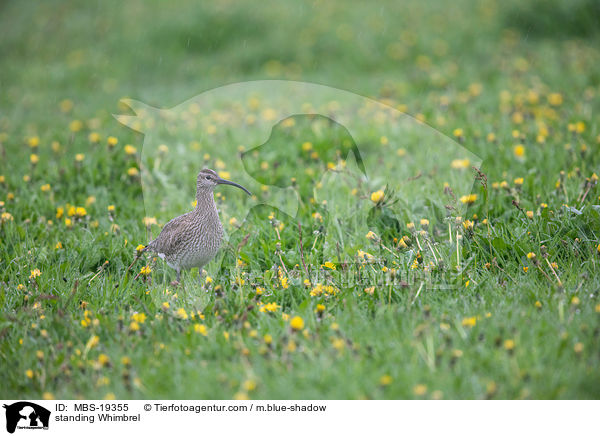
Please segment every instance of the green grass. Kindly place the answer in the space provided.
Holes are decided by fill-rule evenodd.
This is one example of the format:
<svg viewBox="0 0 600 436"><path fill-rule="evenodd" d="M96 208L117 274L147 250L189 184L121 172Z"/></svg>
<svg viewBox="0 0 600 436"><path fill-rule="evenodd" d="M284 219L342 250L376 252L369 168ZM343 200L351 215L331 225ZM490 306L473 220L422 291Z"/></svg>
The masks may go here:
<svg viewBox="0 0 600 436"><path fill-rule="evenodd" d="M461 1L449 8L444 2L383 2L381 6L324 2L276 2L202 6L184 0L167 9L145 3L86 5L73 2L3 3L0 18L0 214L0 366L5 374L1 397L112 398L598 398L600 394L600 199L595 174L600 174L599 131L600 56L597 32L588 20L597 14L597 2L527 4ZM374 113L353 119L352 125L337 125L321 117L296 116L276 126L265 142L264 108L284 112L290 102L271 99L265 89L255 108L244 94L217 94L218 113L200 110L195 127L171 133L160 125L144 136L120 124L111 114L133 114L118 101L127 96L183 116L197 100L176 106L204 91L231 83L260 79L287 79L319 83L382 101L432 126L433 130L405 116L381 128ZM203 166L217 167L219 159L232 179L248 186L257 196L251 200L233 188L218 188L217 202L231 242L208 268L209 281L194 271L184 274L183 288L169 286L175 274L159 260L144 258L127 274L136 246L147 242L169 218L191 208L195 174ZM327 171L327 164L346 160L348 171L355 172L353 146L360 150L369 179L356 186ZM221 122L218 115L233 115L239 102L258 120L242 130L233 117ZM480 156L486 181L469 168L455 170L449 162L468 156L472 165ZM430 220L425 234L414 233L406 224L413 221L418 232L421 218ZM387 186L383 203L373 204L369 194ZM86 208L84 217L68 217L70 206ZM472 190L476 201L467 207L458 199ZM442 290L420 285L425 281L454 285ZM374 256L371 264L357 258L359 249ZM444 180L455 189L456 200L443 191ZM552 32L559 27L567 9L569 29ZM149 276L135 277L146 263L153 269ZM319 283L332 286L327 293L311 292ZM381 243L364 237L369 229L381 237ZM294 331L292 318L301 317L305 326ZM302 257L313 276L308 287ZM116 147L107 146L108 136L119 138ZM303 252L299 247L298 221L302 227ZM170 150L162 156L157 147L164 142ZM132 156L125 152L126 143L137 148ZM131 168L142 168L141 176L127 174ZM157 224L144 224L144 217L156 217ZM88 139L91 132L99 134L98 144ZM39 137L39 146L29 147L32 137ZM424 177L407 182L420 169ZM457 259L456 233L462 236ZM406 235L408 248L397 244Z"/></svg>

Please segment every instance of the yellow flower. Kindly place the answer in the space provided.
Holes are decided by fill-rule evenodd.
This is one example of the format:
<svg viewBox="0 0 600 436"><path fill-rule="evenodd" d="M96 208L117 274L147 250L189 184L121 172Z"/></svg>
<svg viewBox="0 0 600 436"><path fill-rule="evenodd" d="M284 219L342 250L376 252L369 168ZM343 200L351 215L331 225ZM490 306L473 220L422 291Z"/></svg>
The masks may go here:
<svg viewBox="0 0 600 436"><path fill-rule="evenodd" d="M542 307L542 304L539 300L535 302L535 307L539 309L540 308Z"/></svg>
<svg viewBox="0 0 600 436"><path fill-rule="evenodd" d="M31 154L30 156L30 160L31 164L35 165L36 164L39 162L39 156L36 154Z"/></svg>
<svg viewBox="0 0 600 436"><path fill-rule="evenodd" d="M113 136L109 136L107 139L107 143L109 147L113 147L118 143L118 139L117 138Z"/></svg>
<svg viewBox="0 0 600 436"><path fill-rule="evenodd" d="M472 316L474 317L468 317L463 319L462 322L462 326L469 327L473 327L475 326L477 321L476 317Z"/></svg>
<svg viewBox="0 0 600 436"><path fill-rule="evenodd" d="M82 162L84 160L85 156L83 153L79 153L75 155L75 160L78 162Z"/></svg>
<svg viewBox="0 0 600 436"><path fill-rule="evenodd" d="M337 269L336 268L335 264L329 261L327 261L322 265L329 269L333 270Z"/></svg>
<svg viewBox="0 0 600 436"><path fill-rule="evenodd" d="M69 129L73 132L77 132L81 130L83 126L83 125L82 121L78 120L72 120L69 125Z"/></svg>
<svg viewBox="0 0 600 436"><path fill-rule="evenodd" d="M195 325L194 323L194 330L195 332L203 335L203 336L207 336L207 329L205 325L196 323Z"/></svg>
<svg viewBox="0 0 600 436"><path fill-rule="evenodd" d="M574 305L578 305L580 304L580 300L577 296L573 296L571 300L571 304Z"/></svg>
<svg viewBox="0 0 600 436"><path fill-rule="evenodd" d="M264 309L263 312L265 311L272 312L276 311L280 306L275 302L271 302L269 303L268 303L261 307L265 308Z"/></svg>
<svg viewBox="0 0 600 436"><path fill-rule="evenodd" d="M96 335L92 335L89 339L86 345L86 348L89 349L93 348L99 344L99 337Z"/></svg>
<svg viewBox="0 0 600 436"><path fill-rule="evenodd" d="M143 223L146 227L150 227L152 225L156 225L157 223L157 219L154 217L144 217L143 219Z"/></svg>
<svg viewBox="0 0 600 436"><path fill-rule="evenodd" d="M129 357L125 356L124 355L121 359L121 361L122 365L126 366L130 366L131 364L131 359Z"/></svg>
<svg viewBox="0 0 600 436"><path fill-rule="evenodd" d="M63 247L62 243L60 241L56 243L55 248L56 249L62 249Z"/></svg>
<svg viewBox="0 0 600 436"><path fill-rule="evenodd" d="M41 139L37 136L33 136L33 137L28 138L28 144L31 148L35 148L39 146L40 140Z"/></svg>
<svg viewBox="0 0 600 436"><path fill-rule="evenodd" d="M370 197L371 201L375 203L378 203L382 201L384 197L384 191L380 190L373 192Z"/></svg>
<svg viewBox="0 0 600 436"><path fill-rule="evenodd" d="M454 169L465 169L469 167L470 165L470 160L468 159L456 159L451 162L451 167Z"/></svg>
<svg viewBox="0 0 600 436"><path fill-rule="evenodd" d="M580 342L579 342L574 345L574 352L578 354L582 352L584 348L584 344Z"/></svg>
<svg viewBox="0 0 600 436"><path fill-rule="evenodd" d="M150 274L152 270L151 269L149 265L145 265L147 266L142 267L140 271L141 276L142 275L146 275L146 276Z"/></svg>
<svg viewBox="0 0 600 436"><path fill-rule="evenodd" d="M391 376L387 374L383 375L382 375L379 380L379 384L382 386L386 386L391 384L393 380Z"/></svg>
<svg viewBox="0 0 600 436"><path fill-rule="evenodd" d="M115 212L115 207L114 205L111 205L107 206L108 213L109 212Z"/></svg>
<svg viewBox="0 0 600 436"><path fill-rule="evenodd" d="M425 395L427 392L427 386L423 384L416 384L418 385L414 386L413 391L414 394L420 396Z"/></svg>
<svg viewBox="0 0 600 436"><path fill-rule="evenodd" d="M515 185L519 185L517 186L523 185L524 181L524 178L520 177L519 178L515 178L514 181Z"/></svg>
<svg viewBox="0 0 600 436"><path fill-rule="evenodd" d="M169 302L163 302L162 306L163 308L164 309L168 309L170 306Z"/></svg>
<svg viewBox="0 0 600 436"><path fill-rule="evenodd" d="M534 212L532 211L527 211L526 214L529 219L533 219L534 217Z"/></svg>
<svg viewBox="0 0 600 436"><path fill-rule="evenodd" d="M140 313L136 312L131 315L131 318L135 321L139 323L144 323L146 319L146 317L145 313Z"/></svg>
<svg viewBox="0 0 600 436"><path fill-rule="evenodd" d="M77 207L75 211L75 214L79 217L83 217L87 215L87 212L85 208L83 207Z"/></svg>
<svg viewBox="0 0 600 436"><path fill-rule="evenodd" d="M233 399L239 401L249 400L247 393L243 392L238 392L234 395Z"/></svg>
<svg viewBox="0 0 600 436"><path fill-rule="evenodd" d="M461 196L460 201L464 204L471 204L475 202L477 198L477 194L471 194L467 195Z"/></svg>
<svg viewBox="0 0 600 436"><path fill-rule="evenodd" d="M127 170L127 174L132 177L134 177L138 175L139 174L139 170L135 167L132 167Z"/></svg>
<svg viewBox="0 0 600 436"><path fill-rule="evenodd" d="M464 133L462 128L457 128L453 130L453 135L458 138L462 137Z"/></svg>
<svg viewBox="0 0 600 436"><path fill-rule="evenodd" d="M536 254L532 252L530 252L527 254L527 258L529 259L533 259L536 258Z"/></svg>
<svg viewBox="0 0 600 436"><path fill-rule="evenodd" d="M184 320L188 318L188 314L186 312L184 308L179 308L176 312L176 317L177 315L180 319L184 319Z"/></svg>
<svg viewBox="0 0 600 436"><path fill-rule="evenodd" d="M562 104L563 102L563 98L561 94L559 93L552 93L548 95L547 100L548 98L548 103L553 106L558 106Z"/></svg>
<svg viewBox="0 0 600 436"><path fill-rule="evenodd" d="M302 150L306 152L312 150L313 146L313 144L312 143L307 141L302 144Z"/></svg>
<svg viewBox="0 0 600 436"><path fill-rule="evenodd" d="M127 155L134 155L137 151L137 149L133 146L129 144L127 144L126 146L125 144L124 150Z"/></svg>
<svg viewBox="0 0 600 436"><path fill-rule="evenodd" d="M316 310L319 314L320 313L324 312L326 308L325 305L321 304L319 304L316 306Z"/></svg>
<svg viewBox="0 0 600 436"><path fill-rule="evenodd" d="M518 144L513 147L513 152L515 155L515 156L520 158L524 157L525 153L525 148L522 144Z"/></svg>
<svg viewBox="0 0 600 436"><path fill-rule="evenodd" d="M361 251L363 250L358 250L357 252L357 256L358 256L360 260L368 261L372 261L374 260L374 256L371 254L367 252Z"/></svg>
<svg viewBox="0 0 600 436"><path fill-rule="evenodd" d="M374 241L378 240L378 237L374 232L370 231L366 234L366 238L370 240Z"/></svg>
<svg viewBox="0 0 600 436"><path fill-rule="evenodd" d="M299 316L295 316L291 319L290 324L290 326L295 330L299 330L303 329L305 324L303 319Z"/></svg>
<svg viewBox="0 0 600 436"><path fill-rule="evenodd" d="M364 291L366 294L373 295L375 290L375 286L370 286L372 287L368 287L364 289Z"/></svg>
<svg viewBox="0 0 600 436"><path fill-rule="evenodd" d="M32 379L34 377L34 373L31 369L27 369L25 372L26 377L30 379Z"/></svg>
<svg viewBox="0 0 600 436"><path fill-rule="evenodd" d="M47 401L50 401L55 399L55 397L52 393L48 392L44 392L42 396L43 399Z"/></svg>
<svg viewBox="0 0 600 436"><path fill-rule="evenodd" d="M91 132L88 136L88 140L92 143L98 143L100 140L100 136L99 134L95 132Z"/></svg>
<svg viewBox="0 0 600 436"><path fill-rule="evenodd" d="M129 329L132 331L137 331L141 328L140 327L139 323L135 321L131 321L130 326L129 324Z"/></svg>
<svg viewBox="0 0 600 436"><path fill-rule="evenodd" d="M46 184L42 185L40 189L41 189L42 192L49 192L51 188L50 184Z"/></svg>
<svg viewBox="0 0 600 436"><path fill-rule="evenodd" d="M504 348L509 351L513 350L515 346L515 344L514 340L510 339L508 339L504 341Z"/></svg>
<svg viewBox="0 0 600 436"><path fill-rule="evenodd" d="M105 354L100 354L98 357L98 362L101 366L105 366L110 363L110 361L109 357Z"/></svg>
<svg viewBox="0 0 600 436"><path fill-rule="evenodd" d="M40 270L36 268L37 269L31 270L29 278L32 279L34 279L40 276L41 275L41 271Z"/></svg>

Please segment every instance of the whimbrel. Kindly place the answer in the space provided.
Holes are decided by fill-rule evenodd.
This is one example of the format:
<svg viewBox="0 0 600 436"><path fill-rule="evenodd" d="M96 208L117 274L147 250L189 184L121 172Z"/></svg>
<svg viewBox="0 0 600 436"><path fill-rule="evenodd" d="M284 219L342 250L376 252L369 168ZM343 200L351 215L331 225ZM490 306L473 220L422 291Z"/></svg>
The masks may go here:
<svg viewBox="0 0 600 436"><path fill-rule="evenodd" d="M176 281L179 282L181 270L190 269L197 266L202 273L202 268L218 253L223 237L223 229L214 200L213 191L218 184L225 184L235 186L245 191L248 195L252 195L247 189L236 183L219 177L216 172L210 169L202 169L197 176L196 197L197 205L192 211L171 220L165 225L159 235L145 247L143 251L154 252L176 271L177 275Z"/></svg>

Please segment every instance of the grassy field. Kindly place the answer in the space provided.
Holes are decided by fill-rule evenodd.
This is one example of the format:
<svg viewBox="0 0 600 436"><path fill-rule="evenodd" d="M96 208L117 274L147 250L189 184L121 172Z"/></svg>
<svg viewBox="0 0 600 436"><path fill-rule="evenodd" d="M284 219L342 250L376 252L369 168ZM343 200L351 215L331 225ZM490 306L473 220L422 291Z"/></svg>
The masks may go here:
<svg viewBox="0 0 600 436"><path fill-rule="evenodd" d="M513 399L600 398L600 132L597 114L600 107L599 4L596 0L508 2L479 1L379 2L377 7L351 2L224 2L202 5L182 0L167 8L161 2L0 2L0 362L3 398L150 398ZM195 270L184 274L181 287L170 286L175 273L159 260L144 256L128 271L138 245L147 243L170 218L192 208L195 175L205 165L252 189L252 199L232 188L218 188L216 198L230 241L202 276ZM281 99L272 86L253 85L253 92L219 91L209 101L202 92L233 83L261 79L278 79L311 82L348 91L354 95L324 92ZM320 116L294 115L307 96ZM123 104L126 96L168 111ZM171 118L184 121L184 128L169 129Z"/></svg>

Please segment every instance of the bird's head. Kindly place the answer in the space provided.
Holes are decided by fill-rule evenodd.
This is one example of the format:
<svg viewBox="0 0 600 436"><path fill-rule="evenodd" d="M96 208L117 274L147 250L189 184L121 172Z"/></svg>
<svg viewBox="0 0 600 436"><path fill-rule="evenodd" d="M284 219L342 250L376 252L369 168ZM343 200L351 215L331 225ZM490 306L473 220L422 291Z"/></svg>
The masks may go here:
<svg viewBox="0 0 600 436"><path fill-rule="evenodd" d="M252 195L247 189L240 185L234 182L221 178L214 170L208 169L204 169L199 172L197 179L197 191L200 192L208 190L212 191L217 185L222 184L231 185L237 187L241 189L249 195Z"/></svg>

